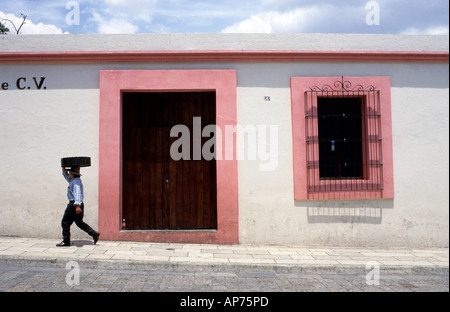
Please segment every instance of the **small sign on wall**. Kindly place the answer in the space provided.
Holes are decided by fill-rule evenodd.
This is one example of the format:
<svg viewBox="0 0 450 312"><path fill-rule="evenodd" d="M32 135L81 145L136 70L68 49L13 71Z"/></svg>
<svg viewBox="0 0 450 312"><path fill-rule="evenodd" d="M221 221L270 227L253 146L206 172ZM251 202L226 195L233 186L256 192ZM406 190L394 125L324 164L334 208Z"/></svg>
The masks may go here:
<svg viewBox="0 0 450 312"><path fill-rule="evenodd" d="M0 91L13 90L13 89L18 90L46 90L47 88L45 84L46 77L18 77L13 83L6 81L0 82Z"/></svg>

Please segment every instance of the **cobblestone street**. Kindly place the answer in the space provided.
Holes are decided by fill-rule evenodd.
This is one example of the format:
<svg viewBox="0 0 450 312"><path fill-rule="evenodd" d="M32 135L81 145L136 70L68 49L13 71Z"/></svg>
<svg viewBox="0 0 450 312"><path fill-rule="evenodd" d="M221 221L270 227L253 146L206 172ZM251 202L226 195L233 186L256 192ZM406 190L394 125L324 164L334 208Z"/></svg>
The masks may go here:
<svg viewBox="0 0 450 312"><path fill-rule="evenodd" d="M0 260L0 291L9 292L148 292L368 292L449 292L449 274L427 272L409 273L388 272L380 271L379 285L368 285L366 280L367 272L359 270L334 273L321 270L306 272L298 272L273 268L251 267L217 267L184 265L175 267L148 266L144 269L109 269L92 267L84 268L82 262L79 267L79 282L73 278L73 267L67 267L62 263L50 264L22 261L20 265Z"/></svg>

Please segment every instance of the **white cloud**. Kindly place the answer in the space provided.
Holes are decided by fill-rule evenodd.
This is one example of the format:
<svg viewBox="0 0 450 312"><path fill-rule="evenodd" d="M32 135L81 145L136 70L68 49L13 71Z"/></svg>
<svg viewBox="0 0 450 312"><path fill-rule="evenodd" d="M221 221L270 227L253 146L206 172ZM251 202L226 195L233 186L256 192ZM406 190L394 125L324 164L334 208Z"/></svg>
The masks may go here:
<svg viewBox="0 0 450 312"><path fill-rule="evenodd" d="M223 29L222 32L227 33L277 33L300 32L304 29L306 24L311 20L315 19L319 13L319 11L315 6L310 8L299 8L283 13L275 11L270 11L256 14L245 20Z"/></svg>
<svg viewBox="0 0 450 312"><path fill-rule="evenodd" d="M424 29L420 29L413 27L408 28L400 33L405 34L415 34L434 35L449 35L449 26L447 25L445 26L439 26L431 27Z"/></svg>
<svg viewBox="0 0 450 312"><path fill-rule="evenodd" d="M106 8L103 12L112 17L118 17L125 18L129 20L137 20L144 21L149 23L152 21L152 17L155 11L155 7L158 1L159 0L104 0Z"/></svg>
<svg viewBox="0 0 450 312"><path fill-rule="evenodd" d="M272 33L272 27L269 22L265 21L263 16L259 15L252 15L250 18L225 28L222 32L225 33Z"/></svg>
<svg viewBox="0 0 450 312"><path fill-rule="evenodd" d="M63 30L55 25L47 24L40 22L36 24L31 20L27 18L19 33L22 34L66 34L69 32L63 32ZM0 20L7 19L12 22L6 21L2 21L3 24L10 29L10 34L15 34L15 29L11 22L15 25L16 28L19 28L23 20L23 18L10 13L4 13L0 11Z"/></svg>
<svg viewBox="0 0 450 312"><path fill-rule="evenodd" d="M138 31L138 27L134 25L128 21L124 19L117 18L113 18L106 20L98 13L93 13L93 19L98 25L98 33L103 34L114 34L135 33Z"/></svg>
<svg viewBox="0 0 450 312"><path fill-rule="evenodd" d="M114 5L122 5L126 3L128 1L126 0L105 0L106 5L107 4Z"/></svg>
<svg viewBox="0 0 450 312"><path fill-rule="evenodd" d="M141 27L148 28L146 25L150 25L155 11L155 6L158 0L103 0L103 5L99 6L91 11L92 17L90 20L97 24L97 32L103 34L132 33L137 33Z"/></svg>
<svg viewBox="0 0 450 312"><path fill-rule="evenodd" d="M260 6L259 10L254 10L245 17L237 21L235 20L222 29L222 32L233 33L300 33L376 33L439 34L449 34L448 19L448 13L445 13L445 4L439 0L430 0L433 4L410 3L399 1L376 0L380 8L378 17L382 18L379 26L367 25L366 17L374 11L366 6L369 0L349 0L337 2L329 0L325 1L309 0L259 0Z"/></svg>

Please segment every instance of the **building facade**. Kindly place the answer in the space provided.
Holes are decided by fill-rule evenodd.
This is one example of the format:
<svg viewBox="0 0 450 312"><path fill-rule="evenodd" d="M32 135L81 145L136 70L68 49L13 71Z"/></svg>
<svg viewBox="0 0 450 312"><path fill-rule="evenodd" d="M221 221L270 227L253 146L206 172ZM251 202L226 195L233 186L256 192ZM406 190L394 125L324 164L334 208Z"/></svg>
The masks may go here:
<svg viewBox="0 0 450 312"><path fill-rule="evenodd" d="M284 35L169 34L165 35L72 35L0 36L0 74L1 186L0 235L59 238L61 218L66 204L65 182L60 173L60 158L71 156L90 156L92 167L82 168L87 222L98 227L104 240L237 244L282 244L331 246L448 247L449 222L449 97L448 36L288 34ZM83 233L73 227L73 237L83 237Z"/></svg>

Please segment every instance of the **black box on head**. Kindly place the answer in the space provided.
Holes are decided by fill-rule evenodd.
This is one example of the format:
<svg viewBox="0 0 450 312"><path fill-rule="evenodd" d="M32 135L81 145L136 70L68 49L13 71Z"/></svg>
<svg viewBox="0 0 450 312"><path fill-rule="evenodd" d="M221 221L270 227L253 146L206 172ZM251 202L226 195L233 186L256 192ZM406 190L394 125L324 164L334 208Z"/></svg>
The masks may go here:
<svg viewBox="0 0 450 312"><path fill-rule="evenodd" d="M67 157L61 158L61 167L76 167L74 166L83 167L87 167L91 166L91 158L89 157L82 156L79 156L75 157Z"/></svg>

